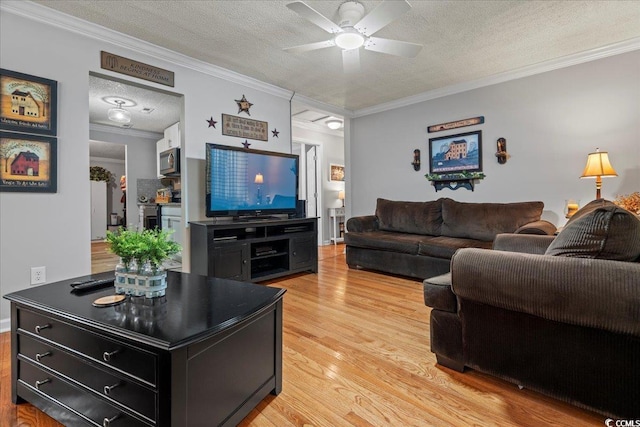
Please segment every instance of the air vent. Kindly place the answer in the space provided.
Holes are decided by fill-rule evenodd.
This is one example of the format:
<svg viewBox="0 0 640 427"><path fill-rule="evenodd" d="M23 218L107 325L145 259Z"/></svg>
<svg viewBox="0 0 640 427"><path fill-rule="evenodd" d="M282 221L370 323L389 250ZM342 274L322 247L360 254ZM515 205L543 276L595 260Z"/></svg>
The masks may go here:
<svg viewBox="0 0 640 427"><path fill-rule="evenodd" d="M143 107L140 112L144 114L149 114L156 110L154 109L156 108L147 107Z"/></svg>
<svg viewBox="0 0 640 427"><path fill-rule="evenodd" d="M124 124L123 123L122 128L129 129L133 127L133 124L131 123L126 123L128 124Z"/></svg>

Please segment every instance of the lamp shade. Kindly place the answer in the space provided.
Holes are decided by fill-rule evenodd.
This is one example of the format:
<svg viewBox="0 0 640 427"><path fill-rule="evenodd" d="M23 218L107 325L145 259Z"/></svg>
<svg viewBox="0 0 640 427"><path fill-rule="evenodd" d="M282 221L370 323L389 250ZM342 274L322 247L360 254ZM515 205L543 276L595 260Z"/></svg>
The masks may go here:
<svg viewBox="0 0 640 427"><path fill-rule="evenodd" d="M345 192L344 190L340 190L338 193L338 199L343 200L345 199Z"/></svg>
<svg viewBox="0 0 640 427"><path fill-rule="evenodd" d="M597 152L589 153L586 166L580 178L611 177L618 176L611 164L608 157L608 152L601 152L596 148Z"/></svg>
<svg viewBox="0 0 640 427"><path fill-rule="evenodd" d="M257 173L259 174L256 174L254 182L256 184L262 184L264 183L264 179L262 174L261 173Z"/></svg>

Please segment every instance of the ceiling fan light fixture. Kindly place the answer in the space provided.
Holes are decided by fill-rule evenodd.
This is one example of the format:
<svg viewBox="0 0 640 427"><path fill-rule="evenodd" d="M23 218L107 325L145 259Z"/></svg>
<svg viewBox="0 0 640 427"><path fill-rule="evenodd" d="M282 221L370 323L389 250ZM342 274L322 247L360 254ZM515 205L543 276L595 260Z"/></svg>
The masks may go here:
<svg viewBox="0 0 640 427"><path fill-rule="evenodd" d="M119 106L108 110L108 119L114 122L119 123L126 124L130 123L131 119L131 113L121 107L124 101L115 100L117 101L113 101Z"/></svg>
<svg viewBox="0 0 640 427"><path fill-rule="evenodd" d="M362 46L365 42L365 37L356 30L352 28L344 28L342 32L337 35L334 40L335 44L341 48L345 50L349 50L358 48Z"/></svg>
<svg viewBox="0 0 640 427"><path fill-rule="evenodd" d="M342 127L343 123L341 120L335 119L329 119L331 120L327 120L325 123L330 129L335 130L336 130Z"/></svg>

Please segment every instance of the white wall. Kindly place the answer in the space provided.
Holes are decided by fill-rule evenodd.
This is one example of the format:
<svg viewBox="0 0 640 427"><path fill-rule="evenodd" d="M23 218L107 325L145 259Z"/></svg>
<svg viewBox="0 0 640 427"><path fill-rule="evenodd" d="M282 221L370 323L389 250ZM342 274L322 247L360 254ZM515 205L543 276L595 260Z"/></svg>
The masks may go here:
<svg viewBox="0 0 640 427"><path fill-rule="evenodd" d="M593 179L579 179L586 162L587 154L598 147L603 151L608 151L610 159L620 177L603 179L602 197L613 200L617 194L628 194L640 188L640 50L591 62L416 104L351 120L351 139L348 146L351 215L373 214L378 196L395 200L430 200L446 197L461 201L484 202L502 202L540 200L546 204L543 218L561 226L566 221L563 212L565 199L580 199L582 206L595 198L595 183ZM436 191L424 175L428 173L428 138L482 129L483 145L483 169L487 176L476 185L474 193L465 189ZM427 126L483 115L486 122L481 125L427 134ZM500 166L495 158L496 140L500 137L506 138L510 158L506 164ZM422 168L418 173L414 171L411 164L416 147L422 151Z"/></svg>
<svg viewBox="0 0 640 427"><path fill-rule="evenodd" d="M329 176L330 163L345 165L344 148L344 138L336 135L297 127L294 126L292 132L293 140L296 142L322 146L322 160L320 165L321 171L321 180L322 204L320 211L324 220L321 232L323 242L329 243L329 226L328 209L342 206L341 202L337 199L337 192L345 189L345 182L340 182L330 181Z"/></svg>
<svg viewBox="0 0 640 427"><path fill-rule="evenodd" d="M125 175L125 161L121 160L106 158L94 157L90 157L90 167L98 166L103 168L112 173L113 179L107 186L107 210L108 216L115 212L119 217L123 217L123 211L124 203L121 203L123 193L120 188L119 181L121 176ZM110 226L111 217L107 217L107 222Z"/></svg>
<svg viewBox="0 0 640 427"><path fill-rule="evenodd" d="M90 273L90 186L87 177L89 165L89 138L88 79L91 71L166 90L165 86L143 81L100 69L100 51L104 50L175 72L175 87L169 90L184 96L183 138L186 168L183 178L183 212L187 221L202 218L204 214L204 186L199 172L189 173L188 165L203 163L205 141L239 146L244 139L222 136L220 117L222 113L238 115L235 101L244 95L252 104L250 118L269 122L269 142L251 141L251 148L289 152L291 143L289 106L290 92L230 73L229 82L213 75L226 75L216 68L100 28L88 27L66 16L32 3L3 3L0 18L0 67L58 81L58 191L54 194L20 193L0 193L0 295L29 287L31 266L46 266L47 283ZM9 305L5 299L0 304L0 329L8 327ZM206 119L212 116L219 121L217 129L209 128ZM188 255L188 230L185 230L185 251ZM280 131L279 138L271 138L273 128ZM75 31L64 29L69 24Z"/></svg>
<svg viewBox="0 0 640 427"><path fill-rule="evenodd" d="M139 220L137 201L137 185L138 179L157 179L156 142L163 136L159 134L154 137L150 132L148 137L136 135L127 135L122 132L110 132L102 130L92 130L89 131L91 140L105 142L122 144L126 146L126 165L125 174L127 177L127 190L126 194L127 204L127 225L133 229L137 229ZM117 176L118 193L119 195L119 180L120 176Z"/></svg>

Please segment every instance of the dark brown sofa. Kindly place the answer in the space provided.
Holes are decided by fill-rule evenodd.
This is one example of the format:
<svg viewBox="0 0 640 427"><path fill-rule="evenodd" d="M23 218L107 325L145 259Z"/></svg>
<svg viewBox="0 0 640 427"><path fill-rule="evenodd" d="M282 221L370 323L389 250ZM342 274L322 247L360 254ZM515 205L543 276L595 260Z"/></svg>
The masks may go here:
<svg viewBox="0 0 640 427"><path fill-rule="evenodd" d="M553 234L556 230L555 225L540 219L544 205L540 201L512 203L461 203L448 198L441 198L434 201L420 202L392 201L378 198L375 215L352 217L347 221L346 246L346 261L350 268L363 268L423 279L449 272L451 256L460 248L491 248L495 236L500 233Z"/></svg>
<svg viewBox="0 0 640 427"><path fill-rule="evenodd" d="M494 250L460 249L452 258L451 273L424 280L424 303L432 308L430 316L430 344L439 364L460 371L467 367L493 375L522 386L609 416L628 419L640 419L640 221L632 214L608 202L600 200L591 203L574 215L556 238L549 236L500 235L495 238Z"/></svg>

